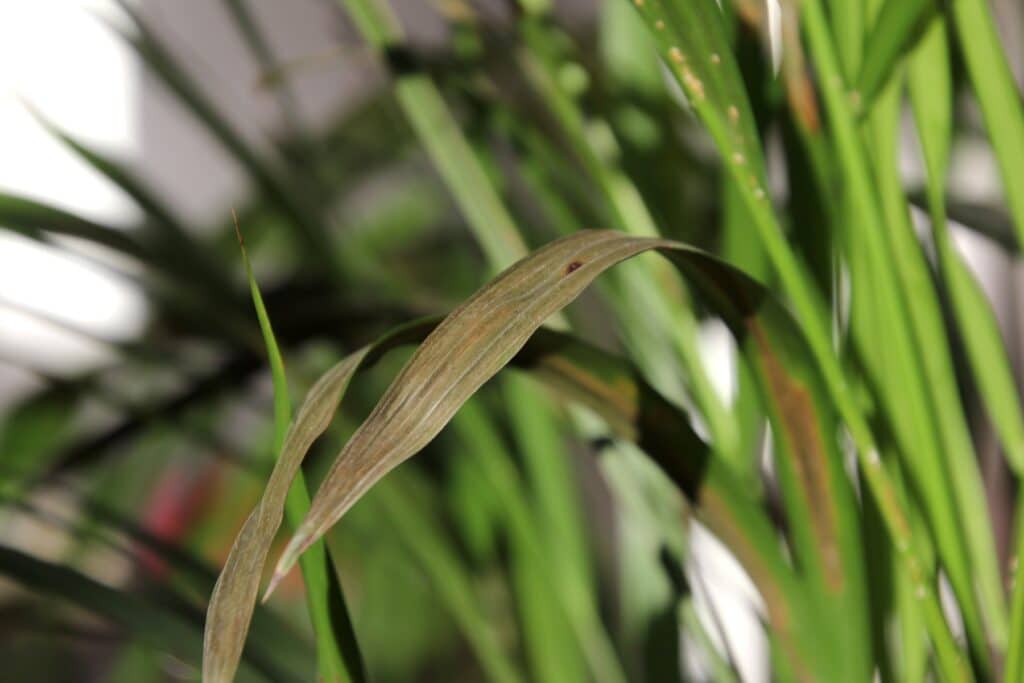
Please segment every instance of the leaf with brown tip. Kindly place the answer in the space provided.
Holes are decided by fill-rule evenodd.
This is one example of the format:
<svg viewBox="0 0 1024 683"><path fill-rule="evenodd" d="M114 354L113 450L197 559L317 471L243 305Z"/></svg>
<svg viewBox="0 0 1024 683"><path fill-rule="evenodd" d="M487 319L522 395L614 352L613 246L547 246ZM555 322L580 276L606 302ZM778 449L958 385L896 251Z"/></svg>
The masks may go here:
<svg viewBox="0 0 1024 683"><path fill-rule="evenodd" d="M802 558L832 593L856 597L862 584L857 557L846 557L843 537L857 530L852 524L852 492L844 479L835 442L835 419L805 343L783 309L769 299L765 290L741 273L696 250L672 241L636 238L614 232L581 232L550 244L505 271L449 315L425 340L339 455L314 499L309 513L283 554L268 593L304 550L340 518L370 486L433 439L466 400L515 356L544 321L572 301L604 270L645 250L660 249L706 294L717 311L726 319L741 342L748 341L769 400L774 404L773 416L786 451L798 510L810 510Z"/></svg>
<svg viewBox="0 0 1024 683"><path fill-rule="evenodd" d="M824 612L811 610L795 585L795 576L780 554L774 529L737 479L693 433L683 413L627 373L594 374L592 366L601 366L600 351L580 352L581 344L561 341L556 354L547 346L555 333L538 329L545 319L573 300L597 275L622 260L653 248L665 253L730 326L759 375L789 465L794 499L810 510L807 536L793 538L804 547L799 562L823 589L812 594L818 602L832 592L843 606L858 594L863 579L855 557L845 555L850 532L857 533L849 518L850 491L836 447L836 419L804 336L786 311L762 286L739 271L698 250L667 240L636 238L613 232L581 232L550 244L510 268L444 319L428 336L339 455L315 497L310 512L282 557L274 577L279 579L307 545L324 533L376 481L428 443L477 389L510 361L527 365L561 388L568 384L575 396L597 406L611 425L646 450L693 502L710 528L732 548L760 588L781 643L796 669L826 677L847 664L834 656L832 637L828 646L790 647L796 641L822 641ZM352 368L386 348L379 344L360 353Z"/></svg>
<svg viewBox="0 0 1024 683"><path fill-rule="evenodd" d="M306 452L315 440L328 426L343 393L361 359L357 353L336 365L315 384L286 435L281 455L270 477L263 496L244 524L234 543L213 591L208 608L204 637L203 680L213 682L233 680L248 631L267 553L282 520L287 493Z"/></svg>
<svg viewBox="0 0 1024 683"><path fill-rule="evenodd" d="M266 560L272 542L282 522L288 492L306 454L314 442L328 427L337 410L343 394L356 371L379 356L384 351L410 339L420 339L435 325L436 321L423 321L400 327L376 342L355 352L332 367L314 384L289 427L280 453L260 501L245 522L234 543L212 593L208 608L204 638L203 681L218 682L232 680L240 658L253 613Z"/></svg>
<svg viewBox="0 0 1024 683"><path fill-rule="evenodd" d="M579 232L548 245L510 267L446 317L411 358L369 416L348 441L319 488L307 516L283 554L268 591L268 595L300 555L350 508L371 485L434 438L460 407L485 382L506 365L544 321L572 301L604 270L635 254L660 245L669 246L672 242L631 238L619 232Z"/></svg>
<svg viewBox="0 0 1024 683"><path fill-rule="evenodd" d="M604 419L616 436L637 443L694 504L702 521L731 547L761 591L773 623L779 623L782 640L792 639L802 622L792 614L803 609L794 575L782 556L774 529L766 516L725 462L713 457L707 445L692 430L687 416L643 381L638 372L627 361L555 331L540 328L510 362L564 395L589 407ZM434 330L441 320L434 318L411 323L352 355L329 373L334 374L342 365L352 370L367 367L387 351L403 344L420 342ZM269 546L251 535L246 543L240 539L234 552L249 556L249 562L262 566ZM273 477L261 505L267 515L276 514L270 508L273 501L283 500L269 491L273 488L288 487L284 476ZM255 602L255 591L248 591L249 602ZM317 392L307 402L314 401L323 392ZM289 459L299 452L290 451Z"/></svg>

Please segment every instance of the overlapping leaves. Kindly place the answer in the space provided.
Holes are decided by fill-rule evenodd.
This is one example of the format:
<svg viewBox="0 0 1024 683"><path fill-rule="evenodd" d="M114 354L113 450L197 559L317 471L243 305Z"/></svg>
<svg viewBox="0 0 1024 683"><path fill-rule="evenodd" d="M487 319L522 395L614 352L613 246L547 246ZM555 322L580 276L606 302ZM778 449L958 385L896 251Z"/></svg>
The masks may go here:
<svg viewBox="0 0 1024 683"><path fill-rule="evenodd" d="M641 382L622 362L556 333L538 329L546 319L577 297L603 270L651 248L664 252L730 326L758 371L764 393L774 405L773 416L794 474L793 485L817 516L809 533L816 535L821 555L805 558L823 590L855 599L862 581L859 557L844 557L839 537L856 531L835 507L845 485L835 448L835 418L828 407L817 371L809 364L806 343L787 313L755 282L704 253L673 241L636 238L613 232L581 232L552 243L505 271L432 329L433 323L410 325L345 359L319 381L290 429L280 459L263 498L238 538L210 608L210 622L230 624L230 628L208 628L207 659L238 651L270 543L280 521L283 495L308 446L326 428L345 388L355 371L395 344L426 337L371 414L344 447L313 500L311 510L281 558L275 577L280 579L307 546L325 533L375 482L430 441L475 391L510 361L532 368L543 378L596 408L621 435L637 441L694 503L707 524L727 542L759 585L780 640L797 669L822 672L837 666L837 659L795 644L813 635L815 619L796 583L796 576L780 553L769 519L751 500L731 470L712 455L690 427L684 415Z"/></svg>

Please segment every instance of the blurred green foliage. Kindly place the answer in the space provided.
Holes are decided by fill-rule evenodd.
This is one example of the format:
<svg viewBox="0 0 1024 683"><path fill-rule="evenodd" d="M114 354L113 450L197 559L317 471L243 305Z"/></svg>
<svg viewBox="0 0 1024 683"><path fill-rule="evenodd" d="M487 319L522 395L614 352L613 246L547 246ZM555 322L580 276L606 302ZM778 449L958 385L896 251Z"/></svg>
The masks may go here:
<svg viewBox="0 0 1024 683"><path fill-rule="evenodd" d="M581 20L556 2L434 2L446 39L425 47L386 0L329 2L349 68L366 72L367 93L316 128L303 124L293 86L304 66L280 63L249 1L220 0L286 123L260 148L243 136L162 38L153 18L125 2L127 21L113 24L154 79L247 175L250 191L237 216L253 268L247 280L230 214L210 225L188 225L132 164L91 148L35 113L56 139L140 206L141 223L123 231L26 198L0 193L0 227L88 260L96 247L125 257L110 269L145 293L151 318L139 339L104 343L115 360L75 377L56 377L37 367L39 388L0 417L0 555L3 679L46 681L198 681L202 667L204 614L215 580L278 455L292 409L327 367L405 321L450 311L504 268L557 237L596 227L684 241L736 267L756 283L683 281L665 261L643 256L610 272L550 324L621 359L636 386L665 401L680 443L628 443L606 417L514 373L487 384L424 451L371 489L265 605L256 605L237 680L350 680L395 681L737 681L761 664L772 680L1020 680L1024 666L1024 592L1014 582L1023 525L992 482L1024 474L1020 394L995 315L951 237L949 218L985 236L1015 262L1024 230L1024 107L984 0L779 0L593 0ZM333 423L309 450L287 511L288 530L296 529L333 459L410 356L398 349L355 378ZM707 601L709 577L690 541L695 518L709 525L754 581L770 662L752 662L720 600ZM948 180L954 145L981 137L970 108L979 109L1007 197L1004 205L969 203ZM674 458L711 461L740 528L723 525L712 500L665 476ZM909 142L921 143L924 187L906 187L899 169ZM736 344L713 348L702 342L723 317ZM997 456L981 454L985 429L1000 443ZM927 217L932 231L922 239L913 220Z"/></svg>

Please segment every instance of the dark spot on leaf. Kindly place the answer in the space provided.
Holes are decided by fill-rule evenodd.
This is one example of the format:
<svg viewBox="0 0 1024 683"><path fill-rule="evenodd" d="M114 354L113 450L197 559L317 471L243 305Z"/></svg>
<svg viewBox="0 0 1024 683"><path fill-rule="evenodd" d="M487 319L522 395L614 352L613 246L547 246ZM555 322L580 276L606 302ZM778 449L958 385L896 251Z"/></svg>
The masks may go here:
<svg viewBox="0 0 1024 683"><path fill-rule="evenodd" d="M413 51L401 45L388 45L383 50L384 61L390 70L393 76L397 77L422 72L423 68L421 61Z"/></svg>
<svg viewBox="0 0 1024 683"><path fill-rule="evenodd" d="M580 261L573 261L567 265L565 271L566 275L570 274L582 266L584 264Z"/></svg>

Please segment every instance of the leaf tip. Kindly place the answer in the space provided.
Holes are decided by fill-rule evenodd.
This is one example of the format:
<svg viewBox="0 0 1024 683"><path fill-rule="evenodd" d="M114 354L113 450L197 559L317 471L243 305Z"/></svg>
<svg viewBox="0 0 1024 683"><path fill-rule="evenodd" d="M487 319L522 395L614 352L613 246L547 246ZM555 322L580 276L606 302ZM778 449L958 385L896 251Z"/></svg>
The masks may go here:
<svg viewBox="0 0 1024 683"><path fill-rule="evenodd" d="M269 582L267 587L260 601L261 604L266 604L273 593L281 581L287 574L291 566L285 567L278 566Z"/></svg>
<svg viewBox="0 0 1024 683"><path fill-rule="evenodd" d="M244 254L245 248L244 238L241 231L239 222L235 208L233 206L230 211L232 218L236 236L238 243Z"/></svg>
<svg viewBox="0 0 1024 683"><path fill-rule="evenodd" d="M277 587L294 566L299 556L315 541L299 531L291 540L279 560L260 603L266 603Z"/></svg>

